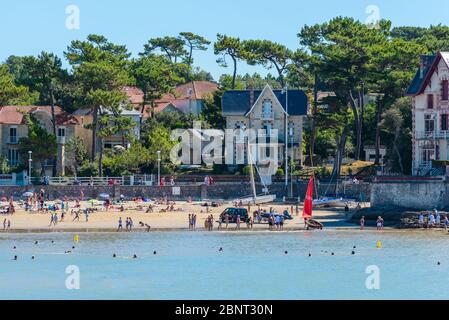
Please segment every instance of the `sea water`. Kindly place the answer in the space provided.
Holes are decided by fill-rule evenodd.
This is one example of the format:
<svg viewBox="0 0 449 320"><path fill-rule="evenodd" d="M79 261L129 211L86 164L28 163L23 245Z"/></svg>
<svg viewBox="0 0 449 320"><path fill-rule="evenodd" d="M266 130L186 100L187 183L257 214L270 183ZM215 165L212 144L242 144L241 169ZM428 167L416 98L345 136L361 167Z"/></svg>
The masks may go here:
<svg viewBox="0 0 449 320"><path fill-rule="evenodd" d="M79 233L79 242L74 242L74 234L64 233L30 234L0 234L0 299L449 299L449 235L444 232L339 231L329 230L312 232L161 232L139 233ZM67 279L74 276L73 265L79 272L79 290L67 283ZM382 248L376 248L378 241L382 244ZM13 260L14 255L18 255L18 261ZM138 259L132 258L135 253Z"/></svg>

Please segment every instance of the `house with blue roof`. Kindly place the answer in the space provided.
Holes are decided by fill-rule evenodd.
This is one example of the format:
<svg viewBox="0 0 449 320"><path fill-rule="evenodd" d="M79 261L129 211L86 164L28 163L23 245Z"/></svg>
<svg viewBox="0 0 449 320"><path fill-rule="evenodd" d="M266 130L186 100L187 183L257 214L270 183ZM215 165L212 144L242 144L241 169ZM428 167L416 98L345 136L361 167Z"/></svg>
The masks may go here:
<svg viewBox="0 0 449 320"><path fill-rule="evenodd" d="M420 59L420 66L406 94L412 97L412 107L413 135L412 139L413 151L413 175L438 175L444 173L433 166L435 160L449 161L449 52L440 52L435 55L423 55Z"/></svg>
<svg viewBox="0 0 449 320"><path fill-rule="evenodd" d="M278 157L280 164L284 163L285 155L285 147L288 146L288 157L293 159L297 164L302 165L303 157L302 151L303 135L302 136L304 118L307 114L308 108L308 99L304 91L300 90L274 90L267 84L263 90L235 90L227 91L223 94L222 101L222 114L226 120L226 129L241 130L254 129L257 133L261 128L269 136L277 129ZM246 146L244 147L245 163L248 163ZM285 141L286 133L288 141ZM234 151L234 155L238 152Z"/></svg>

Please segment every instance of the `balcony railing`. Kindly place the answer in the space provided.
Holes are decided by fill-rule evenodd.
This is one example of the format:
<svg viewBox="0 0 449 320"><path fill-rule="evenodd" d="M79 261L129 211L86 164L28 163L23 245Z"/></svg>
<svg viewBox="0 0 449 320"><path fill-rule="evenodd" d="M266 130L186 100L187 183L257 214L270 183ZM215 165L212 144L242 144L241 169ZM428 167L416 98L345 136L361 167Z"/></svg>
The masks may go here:
<svg viewBox="0 0 449 320"><path fill-rule="evenodd" d="M417 131L415 135L415 138L419 140L427 140L440 139L444 139L449 140L449 131Z"/></svg>
<svg viewBox="0 0 449 320"><path fill-rule="evenodd" d="M18 137L16 136L10 136L8 142L12 144L14 144L18 143Z"/></svg>
<svg viewBox="0 0 449 320"><path fill-rule="evenodd" d="M261 116L261 120L273 120L274 118L274 113L272 112L268 113L262 113Z"/></svg>

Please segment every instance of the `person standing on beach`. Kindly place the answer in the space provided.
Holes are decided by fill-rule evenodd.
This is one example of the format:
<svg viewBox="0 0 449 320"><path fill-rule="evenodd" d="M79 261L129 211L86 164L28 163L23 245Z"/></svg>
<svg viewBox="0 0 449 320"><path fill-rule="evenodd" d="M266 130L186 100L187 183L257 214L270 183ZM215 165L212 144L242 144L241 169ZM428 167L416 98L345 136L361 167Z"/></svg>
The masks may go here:
<svg viewBox="0 0 449 320"><path fill-rule="evenodd" d="M54 215L53 221L54 219L53 223L55 227L58 221L58 217L56 212Z"/></svg>
<svg viewBox="0 0 449 320"><path fill-rule="evenodd" d="M78 208L75 212L74 210L75 215L74 220L73 218L72 222L76 220L79 221L79 210Z"/></svg>
<svg viewBox="0 0 449 320"><path fill-rule="evenodd" d="M425 226L424 225L424 215L422 213L422 212L419 214L418 223L420 226L421 227Z"/></svg>
<svg viewBox="0 0 449 320"><path fill-rule="evenodd" d="M377 220L377 230L383 230L384 222L383 218L380 215Z"/></svg>
<svg viewBox="0 0 449 320"><path fill-rule="evenodd" d="M444 215L443 224L444 222L444 228L447 230L449 224L449 220L447 216L448 215Z"/></svg>
<svg viewBox="0 0 449 320"><path fill-rule="evenodd" d="M227 213L226 212L225 217L226 231L228 229L229 219L229 214Z"/></svg>
<svg viewBox="0 0 449 320"><path fill-rule="evenodd" d="M240 215L237 215L236 220L236 229L239 230L240 230L240 224L241 220L240 219Z"/></svg>
<svg viewBox="0 0 449 320"><path fill-rule="evenodd" d="M3 222L3 230L6 230L7 219L5 218Z"/></svg>
<svg viewBox="0 0 449 320"><path fill-rule="evenodd" d="M133 226L133 221L131 217L129 217L129 231L131 231Z"/></svg>
<svg viewBox="0 0 449 320"><path fill-rule="evenodd" d="M11 226L11 222L12 221L8 220L7 225L7 230L10 230Z"/></svg>
<svg viewBox="0 0 449 320"><path fill-rule="evenodd" d="M49 226L51 227L54 221L54 217L52 213L51 215L50 224Z"/></svg>
<svg viewBox="0 0 449 320"><path fill-rule="evenodd" d="M122 229L122 218L120 217L118 221L118 227L117 231L121 231Z"/></svg>
<svg viewBox="0 0 449 320"><path fill-rule="evenodd" d="M192 230L193 226L193 218L191 214L188 215L188 220L189 230Z"/></svg>
<svg viewBox="0 0 449 320"><path fill-rule="evenodd" d="M364 230L365 222L365 218L363 215L360 220L360 230Z"/></svg>

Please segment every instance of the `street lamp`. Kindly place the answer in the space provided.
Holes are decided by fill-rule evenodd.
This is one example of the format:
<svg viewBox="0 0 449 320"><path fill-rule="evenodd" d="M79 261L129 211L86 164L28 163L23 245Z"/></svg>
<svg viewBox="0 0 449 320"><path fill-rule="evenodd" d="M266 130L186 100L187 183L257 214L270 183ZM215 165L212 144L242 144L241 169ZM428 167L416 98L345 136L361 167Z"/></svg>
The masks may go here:
<svg viewBox="0 0 449 320"><path fill-rule="evenodd" d="M31 178L32 162L32 151L28 151L29 156L28 163L28 181L30 186L31 184Z"/></svg>
<svg viewBox="0 0 449 320"><path fill-rule="evenodd" d="M290 180L290 197L293 198L293 173L294 155L294 147L293 145L294 139L293 124L292 122L290 127L289 125L289 135L291 138L291 157Z"/></svg>
<svg viewBox="0 0 449 320"><path fill-rule="evenodd" d="M159 149L157 152L158 171L158 186L162 185L161 184L160 177L160 173L161 157L161 152Z"/></svg>
<svg viewBox="0 0 449 320"><path fill-rule="evenodd" d="M288 188L288 84L286 83L282 91L282 94L286 93L286 97L285 116L285 156L284 154L285 160L285 187Z"/></svg>

